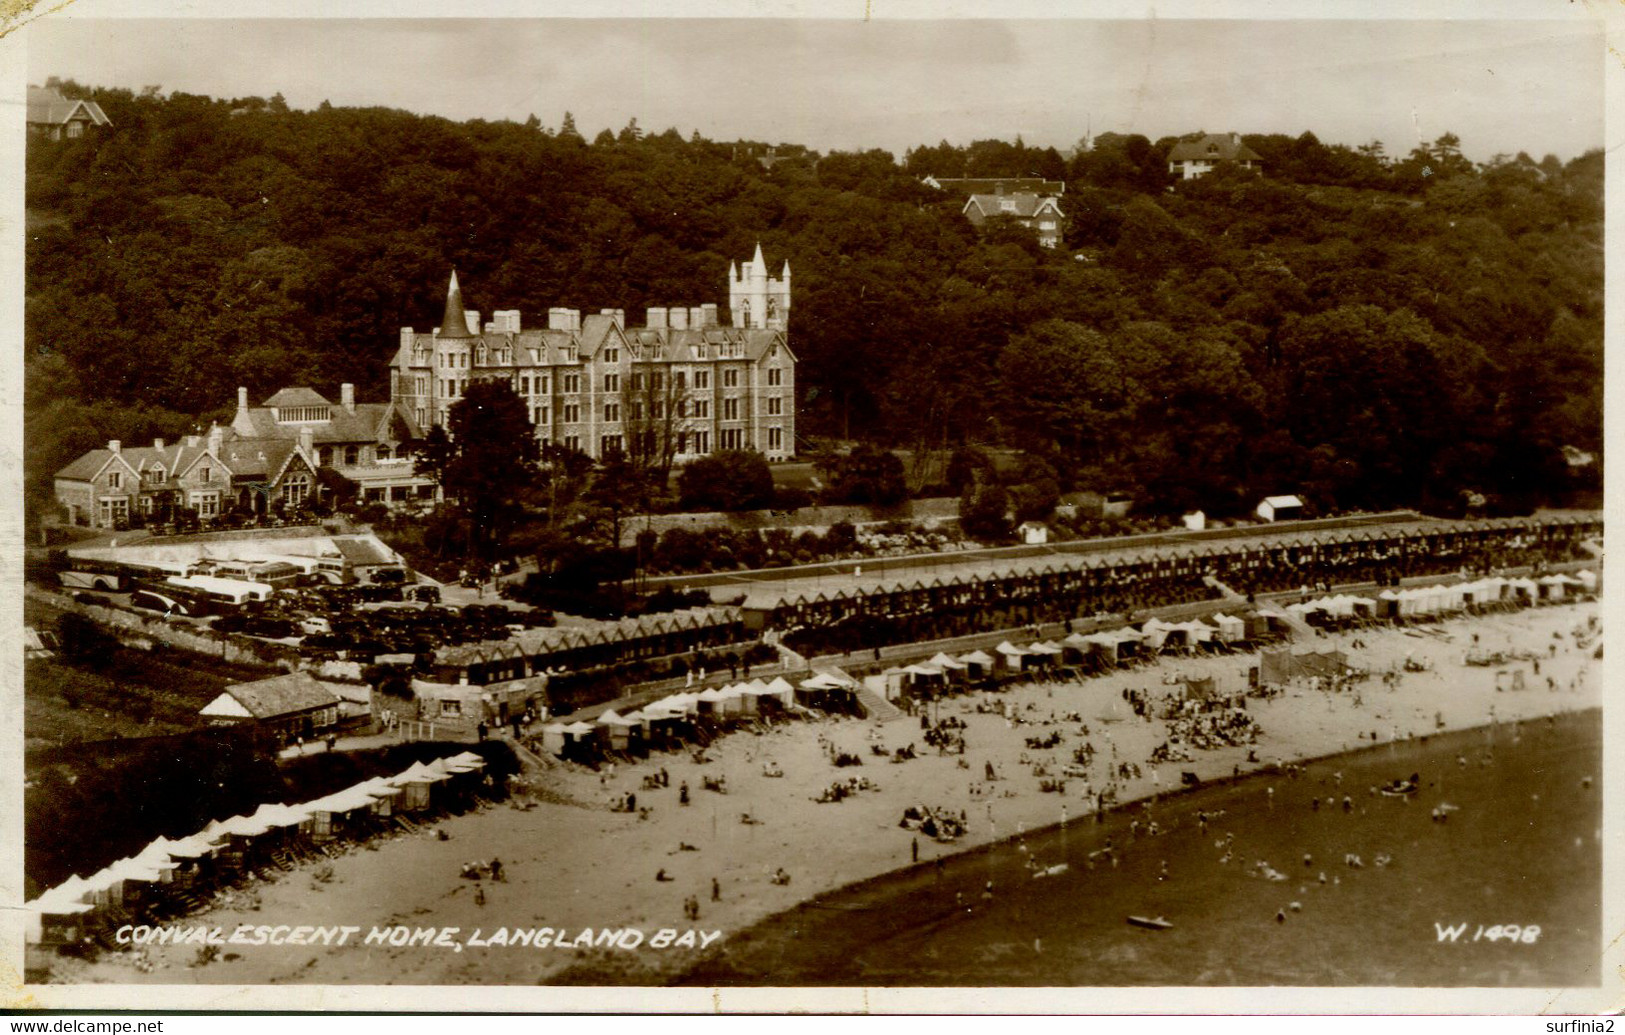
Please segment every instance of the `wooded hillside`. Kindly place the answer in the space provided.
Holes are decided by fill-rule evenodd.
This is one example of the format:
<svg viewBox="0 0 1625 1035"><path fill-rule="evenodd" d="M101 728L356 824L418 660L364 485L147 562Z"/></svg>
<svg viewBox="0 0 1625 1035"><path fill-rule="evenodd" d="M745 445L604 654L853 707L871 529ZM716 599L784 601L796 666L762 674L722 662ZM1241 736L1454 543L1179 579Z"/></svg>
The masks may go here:
<svg viewBox="0 0 1625 1035"><path fill-rule="evenodd" d="M1401 159L1303 137L1243 136L1265 160L1265 176L1225 171L1169 187L1166 140L1104 135L1075 157L1003 142L821 156L799 146L756 142L716 142L630 126L587 142L572 124L454 122L385 109L289 110L279 98L226 100L64 85L64 92L95 97L113 126L74 141L30 143L27 191L28 474L31 503L49 501L51 472L100 441L177 434L230 410L240 383L258 400L283 385L357 383L363 398L387 398L386 366L403 325L432 325L454 266L471 309L520 309L532 327L553 307L621 307L638 324L645 306L726 304L725 271L761 243L770 264L793 266L792 346L800 357L802 431L918 448L973 443L1017 445L1047 460L1063 485L1134 490L1156 507L1233 512L1265 492L1305 491L1323 507L1420 505L1448 511L1474 490L1514 508L1555 499L1574 485L1560 447L1601 451L1603 162L1600 150L1566 161L1504 156L1475 167L1450 135ZM1015 226L977 233L960 214L962 200L918 183L925 176L1039 175L1067 179L1068 247L1047 252Z"/></svg>

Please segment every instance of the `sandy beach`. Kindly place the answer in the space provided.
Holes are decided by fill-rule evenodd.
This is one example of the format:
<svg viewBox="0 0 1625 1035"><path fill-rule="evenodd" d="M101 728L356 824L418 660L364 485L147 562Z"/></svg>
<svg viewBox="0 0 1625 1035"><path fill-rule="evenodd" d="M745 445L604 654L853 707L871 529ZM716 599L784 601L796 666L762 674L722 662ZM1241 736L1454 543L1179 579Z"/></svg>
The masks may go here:
<svg viewBox="0 0 1625 1035"><path fill-rule="evenodd" d="M1153 767L1146 756L1167 738L1167 723L1135 717L1122 698L1127 688L1158 697L1183 693L1174 676L1214 676L1219 694L1240 693L1257 654L1175 660L1066 684L1027 686L984 699L1006 703L1022 721L974 710L982 696L948 698L938 717L964 720L966 752L947 756L925 745L918 719L794 721L765 734L733 733L712 744L702 765L687 754L665 754L603 774L564 765L531 779L534 808L505 804L438 822L447 840L424 833L378 839L341 857L224 895L214 907L178 923L233 930L240 925L349 925L361 930L344 945L229 946L203 964L197 946L150 946L89 961L52 959L51 982L412 984L659 983L693 965L703 939L719 939L820 893L908 865L925 861L1091 812L1115 761L1139 764L1141 776L1117 785L1120 803L1179 788L1182 770L1210 779L1408 737L1600 706L1600 664L1574 638L1599 611L1588 602L1444 622L1418 629L1365 630L1297 641L1296 649L1345 649L1352 664L1381 674L1415 664L1391 683L1374 674L1350 692L1330 694L1304 686L1247 705L1262 731L1255 745L1192 752L1193 760ZM904 808L921 805L964 812L969 831L954 844L942 844L899 826ZM443 946L364 944L366 932L391 925L459 929ZM637 929L644 937L638 948L576 948L573 941L586 929ZM1068 777L1063 794L1040 791L1087 741L1096 749L1088 778ZM546 947L488 944L496 930L552 928ZM1464 663L1472 649L1538 653L1539 659L1478 668ZM479 885L458 875L464 862L501 858L505 880ZM853 777L875 785L833 804L813 801L826 787ZM872 753L913 744L919 757L898 764ZM1498 673L1523 672L1524 691L1497 690ZM611 810L631 792L648 816ZM835 767L831 749L860 756L863 766ZM1032 750L1026 741L1058 731L1058 746ZM645 778L664 769L670 786L646 790ZM703 789L702 781L720 778L727 793ZM698 900L698 920L684 916L689 898ZM674 932L667 947L652 944L662 930ZM691 804L678 804L684 782Z"/></svg>

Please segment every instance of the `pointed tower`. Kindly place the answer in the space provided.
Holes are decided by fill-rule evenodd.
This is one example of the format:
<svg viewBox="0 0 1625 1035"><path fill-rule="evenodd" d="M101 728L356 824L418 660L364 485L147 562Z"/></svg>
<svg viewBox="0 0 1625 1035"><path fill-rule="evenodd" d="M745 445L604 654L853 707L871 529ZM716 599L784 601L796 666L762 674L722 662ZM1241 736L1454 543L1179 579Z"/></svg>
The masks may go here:
<svg viewBox="0 0 1625 1035"><path fill-rule="evenodd" d="M733 327L754 329L773 328L784 329L787 325L789 302L789 263L785 262L783 279L771 279L761 246L758 242L753 258L737 268L731 262L729 275L730 307Z"/></svg>
<svg viewBox="0 0 1625 1035"><path fill-rule="evenodd" d="M452 338L467 338L475 336L470 332L455 269L451 277L443 316L439 326L438 336L443 339Z"/></svg>

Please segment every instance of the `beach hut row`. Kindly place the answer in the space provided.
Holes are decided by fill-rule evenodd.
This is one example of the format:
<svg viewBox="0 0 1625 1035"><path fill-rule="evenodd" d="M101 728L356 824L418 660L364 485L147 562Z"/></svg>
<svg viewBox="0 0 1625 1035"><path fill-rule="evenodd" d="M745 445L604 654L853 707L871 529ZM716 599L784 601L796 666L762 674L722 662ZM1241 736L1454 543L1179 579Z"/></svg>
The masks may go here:
<svg viewBox="0 0 1625 1035"><path fill-rule="evenodd" d="M229 880L265 865L285 865L290 855L349 834L365 835L377 826L370 820L452 804L447 794L437 797L434 788L441 785L454 795L469 795L486 762L473 751L427 763L417 763L395 776L374 778L318 799L295 805L267 803L251 814L213 821L198 833L176 840L159 837L133 856L115 862L87 877L75 875L26 904L29 942L61 944L79 941L88 923L104 918L130 916L169 900L190 905L211 881Z"/></svg>
<svg viewBox="0 0 1625 1035"><path fill-rule="evenodd" d="M625 713L609 708L592 721L556 722L541 727L542 750L558 756L574 757L595 747L609 751L628 752L659 741L664 731L680 737L683 724L706 718L718 721L751 719L779 708L789 711L803 695L822 698L822 694L802 695L793 684L781 676L767 682L761 679L698 691L673 694Z"/></svg>

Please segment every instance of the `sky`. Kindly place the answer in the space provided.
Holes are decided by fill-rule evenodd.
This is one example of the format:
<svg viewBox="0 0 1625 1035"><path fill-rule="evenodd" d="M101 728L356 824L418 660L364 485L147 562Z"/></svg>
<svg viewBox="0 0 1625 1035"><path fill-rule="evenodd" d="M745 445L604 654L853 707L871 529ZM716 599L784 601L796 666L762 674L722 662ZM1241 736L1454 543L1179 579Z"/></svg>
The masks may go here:
<svg viewBox="0 0 1625 1035"><path fill-rule="evenodd" d="M532 113L553 128L568 110L589 139L603 128L618 130L635 116L642 129L805 144L821 151L882 148L898 154L916 145L1016 137L1066 150L1092 130L1163 136L1191 132L1314 133L1324 142L1356 145L1379 139L1395 157L1447 131L1457 134L1469 159L1522 151L1567 159L1604 144L1602 27L1591 20L1197 20L1159 16L1085 20L715 18L491 19L117 19L52 16L25 28L29 82L57 74L91 85L177 90L220 97L282 94L293 107L379 105L450 117L522 120Z"/></svg>

